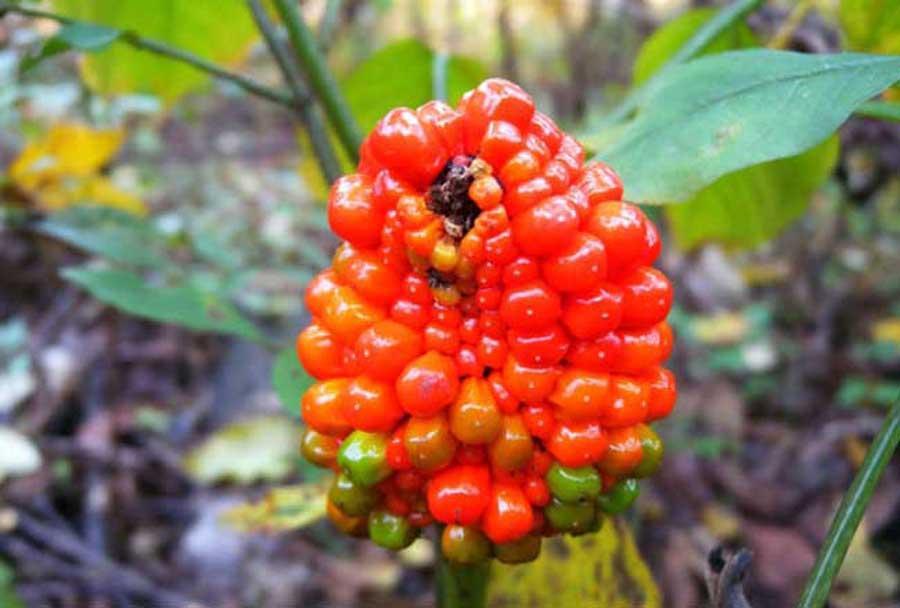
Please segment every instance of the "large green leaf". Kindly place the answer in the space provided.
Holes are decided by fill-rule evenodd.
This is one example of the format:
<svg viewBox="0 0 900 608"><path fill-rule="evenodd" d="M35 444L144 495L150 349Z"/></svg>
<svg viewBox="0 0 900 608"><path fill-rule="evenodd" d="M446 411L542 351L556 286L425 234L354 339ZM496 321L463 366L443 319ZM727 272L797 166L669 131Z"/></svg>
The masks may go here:
<svg viewBox="0 0 900 608"><path fill-rule="evenodd" d="M688 11L656 30L641 47L634 65L633 76L635 84L642 83L654 73L705 23L718 12L715 8L701 8ZM704 50L702 55L719 53L724 51L757 46L756 36L743 21L739 21L722 31Z"/></svg>
<svg viewBox="0 0 900 608"><path fill-rule="evenodd" d="M194 330L232 334L255 340L261 339L260 331L229 303L216 294L201 290L190 285L160 286L149 284L140 276L131 271L84 266L66 268L61 272L65 278L83 288L99 300L132 315L183 326Z"/></svg>
<svg viewBox="0 0 900 608"><path fill-rule="evenodd" d="M308 375L300 364L294 348L286 348L278 353L273 364L272 373L272 380L273 386L285 410L296 417L300 417L300 400L303 393L315 380Z"/></svg>
<svg viewBox="0 0 900 608"><path fill-rule="evenodd" d="M840 21L846 40L846 46L851 49L876 53L893 54L900 53L900 3L896 0L841 0L839 13Z"/></svg>
<svg viewBox="0 0 900 608"><path fill-rule="evenodd" d="M357 66L341 83L348 102L362 129L367 132L390 109L399 106L415 107L433 98L433 80L434 52L418 40L408 39L392 43L382 48ZM474 87L486 77L485 67L473 60L457 57L450 57L447 66L447 89L450 103L455 103L464 92Z"/></svg>
<svg viewBox="0 0 900 608"><path fill-rule="evenodd" d="M801 153L826 139L858 105L890 85L900 76L900 57L853 54L817 55L755 49L711 55L674 68L648 84L640 99L638 115L599 156L621 173L629 199L647 203L667 203L684 200L727 173L756 164Z"/></svg>
<svg viewBox="0 0 900 608"><path fill-rule="evenodd" d="M688 249L707 241L713 240L734 247L750 247L766 242L804 212L812 194L829 176L838 158L839 140L834 136L801 155L760 164L724 176L698 193L689 202L667 206L666 210L678 247Z"/></svg>
<svg viewBox="0 0 900 608"><path fill-rule="evenodd" d="M837 158L838 138L831 138L824 143L800 155L759 164L725 175L683 203L665 207L678 245L685 249L712 240L734 247L748 247L765 242L803 213L812 193L829 175ZM716 13L715 9L704 8L689 11L661 28L650 37L640 50L635 67L635 82L644 81L659 69L694 33ZM721 33L703 53L710 54L756 46L756 37L742 20Z"/></svg>
<svg viewBox="0 0 900 608"><path fill-rule="evenodd" d="M259 34L243 2L231 0L52 0L57 11L72 18L130 31L195 53L207 59L228 63L239 60ZM169 101L207 83L208 77L193 67L146 52L138 51L120 42L109 49L86 57L82 66L85 79L96 91L108 94L138 92L153 93Z"/></svg>

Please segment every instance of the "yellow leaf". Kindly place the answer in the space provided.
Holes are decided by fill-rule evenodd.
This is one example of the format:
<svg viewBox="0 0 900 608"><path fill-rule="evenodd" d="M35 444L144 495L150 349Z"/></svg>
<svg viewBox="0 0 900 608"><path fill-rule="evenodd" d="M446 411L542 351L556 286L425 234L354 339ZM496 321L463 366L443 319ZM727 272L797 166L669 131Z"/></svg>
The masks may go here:
<svg viewBox="0 0 900 608"><path fill-rule="evenodd" d="M739 312L721 312L705 317L696 319L693 324L693 331L698 340L704 343L717 345L738 343L745 337L750 328L748 322L743 313Z"/></svg>
<svg viewBox="0 0 900 608"><path fill-rule="evenodd" d="M594 606L606 608L659 608L661 604L660 594L646 565L640 556L631 534L624 522L607 518L598 533L575 537L562 536L544 540L541 558L529 564L510 566L497 563L491 566L491 576L488 588L488 605L497 608L515 608L555 606Z"/></svg>
<svg viewBox="0 0 900 608"><path fill-rule="evenodd" d="M878 321L872 326L872 333L873 337L876 342L888 342L896 344L900 344L900 318L889 318Z"/></svg>
<svg viewBox="0 0 900 608"><path fill-rule="evenodd" d="M298 529L316 522L325 515L327 482L311 484L304 484L274 488L258 502L242 504L227 511L224 515L224 521L237 530L247 532L266 532L271 533Z"/></svg>
<svg viewBox="0 0 900 608"><path fill-rule="evenodd" d="M74 204L86 203L107 206L140 215L147 213L146 207L138 198L118 188L109 180L98 173L113 158L120 148L124 139L124 133L117 129L94 129L86 125L74 123L61 123L52 127L44 137L27 145L10 167L8 173L10 181L36 201L42 207L52 210L59 210Z"/></svg>
<svg viewBox="0 0 900 608"><path fill-rule="evenodd" d="M28 145L10 167L9 173L12 180L22 187L28 188L35 184L64 175L75 176L87 176L100 170L113 156L121 146L124 136L121 130L96 130L81 124L61 123L52 127L44 138Z"/></svg>
<svg viewBox="0 0 900 608"><path fill-rule="evenodd" d="M108 179L104 177L92 176L82 181L80 191L81 195L80 200L125 211L137 215L144 215L148 212L145 204L138 198L118 188ZM72 202L78 202L77 198Z"/></svg>

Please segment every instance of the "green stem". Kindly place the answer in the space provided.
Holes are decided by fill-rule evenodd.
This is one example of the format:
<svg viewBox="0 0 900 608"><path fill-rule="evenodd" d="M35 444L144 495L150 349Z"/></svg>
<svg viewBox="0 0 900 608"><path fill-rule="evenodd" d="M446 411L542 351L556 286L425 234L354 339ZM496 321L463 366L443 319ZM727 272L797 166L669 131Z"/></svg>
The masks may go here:
<svg viewBox="0 0 900 608"><path fill-rule="evenodd" d="M862 518L876 486L900 440L900 399L892 407L880 431L873 441L859 470L849 489L843 498L820 551L797 608L820 608L826 604L834 578L840 568L852 538Z"/></svg>
<svg viewBox="0 0 900 608"><path fill-rule="evenodd" d="M870 101L863 104L856 109L855 115L897 122L900 122L900 103L884 101Z"/></svg>
<svg viewBox="0 0 900 608"><path fill-rule="evenodd" d="M715 16L708 21L667 61L659 68L652 78L641 86L632 90L621 103L606 116L601 125L606 127L617 124L628 118L637 108L642 92L665 71L696 56L704 50L724 31L743 18L762 4L765 0L738 0L718 11Z"/></svg>
<svg viewBox="0 0 900 608"><path fill-rule="evenodd" d="M810 11L814 8L815 0L799 0L781 26L776 32L767 46L772 49L784 49L789 45L797 29L802 23Z"/></svg>
<svg viewBox="0 0 900 608"><path fill-rule="evenodd" d="M295 111L305 125L310 138L311 144L321 170L328 183L334 182L342 173L340 163L333 148L325 125L319 113L312 103L309 93L290 54L280 41L275 27L262 4L262 0L247 0L247 4L260 31L285 80L293 94Z"/></svg>
<svg viewBox="0 0 900 608"><path fill-rule="evenodd" d="M471 566L454 565L441 557L438 564L437 577L437 608L486 608L487 588L489 574L489 563ZM440 546L437 551L440 555Z"/></svg>
<svg viewBox="0 0 900 608"><path fill-rule="evenodd" d="M438 51L434 53L432 63L432 90L434 99L447 102L448 96L447 75L448 71L449 57L445 52Z"/></svg>
<svg viewBox="0 0 900 608"><path fill-rule="evenodd" d="M284 23L290 39L309 84L323 106L328 117L349 157L355 162L358 160L358 150L362 139L356 122L345 100L318 47L318 41L300 16L294 0L274 0L274 4Z"/></svg>
<svg viewBox="0 0 900 608"><path fill-rule="evenodd" d="M250 78L232 72L189 51L169 46L164 43L123 30L116 30L119 34L118 39L136 49L146 51L175 60L195 68L221 80L229 81L248 92L285 106L291 107L294 103L293 96L281 91L269 88ZM46 11L0 2L0 18L7 14L17 14L28 17L49 19L65 25L77 23L94 26L98 24L84 22Z"/></svg>

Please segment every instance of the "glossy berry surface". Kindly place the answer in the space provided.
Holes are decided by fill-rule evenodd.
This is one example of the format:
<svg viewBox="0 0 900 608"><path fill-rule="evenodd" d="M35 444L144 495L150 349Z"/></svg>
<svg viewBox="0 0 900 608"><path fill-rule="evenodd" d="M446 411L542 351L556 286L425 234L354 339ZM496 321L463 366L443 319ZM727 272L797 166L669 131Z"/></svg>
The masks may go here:
<svg viewBox="0 0 900 608"><path fill-rule="evenodd" d="M638 495L638 481L659 469L663 444L649 424L670 414L676 401L676 379L664 366L674 339L666 320L673 298L672 283L653 265L660 252L660 233L639 207L623 200L623 186L613 169L598 161L586 161L583 147L535 108L530 95L511 82L491 78L463 96L456 108L435 100L415 109L399 107L386 114L364 141L358 171L334 182L328 201L328 223L341 240L330 266L308 284L305 302L313 320L296 338L297 357L316 382L302 397L301 410L307 427L300 451L312 463L338 472L328 495L327 514L339 529L391 549L404 548L431 522L442 526L441 551L451 560L469 565L493 558L506 563L528 562L540 554L541 537L557 533L586 534L599 528L605 515L624 511Z"/></svg>

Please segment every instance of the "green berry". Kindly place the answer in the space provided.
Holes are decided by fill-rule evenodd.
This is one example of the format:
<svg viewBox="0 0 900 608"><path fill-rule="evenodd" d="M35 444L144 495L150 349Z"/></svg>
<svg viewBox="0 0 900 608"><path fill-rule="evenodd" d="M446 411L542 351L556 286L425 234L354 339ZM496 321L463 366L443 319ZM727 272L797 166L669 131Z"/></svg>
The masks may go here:
<svg viewBox="0 0 900 608"><path fill-rule="evenodd" d="M355 483L365 486L373 486L386 478L392 473L387 460L387 439L386 435L361 431L355 431L344 439L339 449L337 458L338 463Z"/></svg>
<svg viewBox="0 0 900 608"><path fill-rule="evenodd" d="M660 466L664 453L664 446L662 441L655 431L647 425L638 425L637 432L640 437L643 455L641 461L632 473L636 477L643 478L654 474Z"/></svg>
<svg viewBox="0 0 900 608"><path fill-rule="evenodd" d="M547 473L546 478L549 488L554 497L565 502L575 502L595 499L599 494L601 486L601 480L598 471L590 466L575 468L566 467L554 462Z"/></svg>
<svg viewBox="0 0 900 608"><path fill-rule="evenodd" d="M356 517L366 515L377 505L379 498L377 490L356 483L347 475L342 473L336 476L329 491L328 497L337 508L346 515Z"/></svg>
<svg viewBox="0 0 900 608"><path fill-rule="evenodd" d="M441 538L441 546L444 557L449 561L460 564L472 565L480 563L490 558L491 554L491 543L483 533L475 527L451 524L444 528Z"/></svg>
<svg viewBox="0 0 900 608"><path fill-rule="evenodd" d="M586 532L593 530L596 522L596 515L594 502L565 502L554 497L544 509L544 514L546 518L555 529L561 532L567 532L575 534Z"/></svg>
<svg viewBox="0 0 900 608"><path fill-rule="evenodd" d="M540 555L542 540L540 536L534 535L527 535L511 542L498 544L494 546L494 553L498 561L507 564L518 564L533 561Z"/></svg>
<svg viewBox="0 0 900 608"><path fill-rule="evenodd" d="M370 513L368 523L370 537L372 541L384 548L396 551L408 547L415 539L418 532L409 522L406 518L387 511L377 510Z"/></svg>
<svg viewBox="0 0 900 608"><path fill-rule="evenodd" d="M605 513L613 515L621 513L628 509L638 496L640 489L637 479L625 479L618 482L606 492L598 497L597 502L598 507Z"/></svg>

